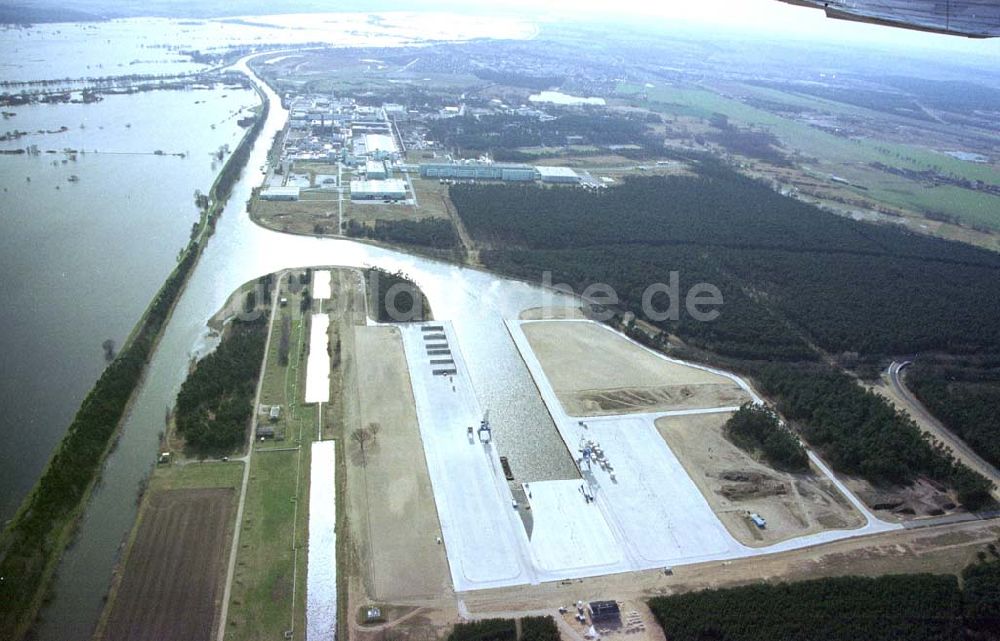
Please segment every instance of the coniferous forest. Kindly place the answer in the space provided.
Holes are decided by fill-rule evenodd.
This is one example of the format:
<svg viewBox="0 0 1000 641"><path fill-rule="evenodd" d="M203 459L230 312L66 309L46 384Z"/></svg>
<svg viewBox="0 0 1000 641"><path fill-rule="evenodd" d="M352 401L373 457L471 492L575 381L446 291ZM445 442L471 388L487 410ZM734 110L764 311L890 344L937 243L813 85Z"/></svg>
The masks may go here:
<svg viewBox="0 0 1000 641"><path fill-rule="evenodd" d="M962 596L955 576L941 576L923 574L879 577L840 577L793 583L763 584L726 589L708 590L655 598L648 603L670 641L701 641L707 639L724 639L728 641L813 641L820 638L829 641L872 641L905 639L909 641L943 641L963 639L963 619Z"/></svg>

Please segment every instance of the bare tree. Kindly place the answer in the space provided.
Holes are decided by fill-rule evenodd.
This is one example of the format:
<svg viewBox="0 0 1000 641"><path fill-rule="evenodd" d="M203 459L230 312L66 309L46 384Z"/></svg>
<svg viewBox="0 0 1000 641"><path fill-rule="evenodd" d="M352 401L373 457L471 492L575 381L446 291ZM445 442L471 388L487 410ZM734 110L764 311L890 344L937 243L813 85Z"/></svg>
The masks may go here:
<svg viewBox="0 0 1000 641"><path fill-rule="evenodd" d="M356 428L351 434L351 438L359 444L360 449L362 456L362 461L363 465L366 464L366 455L365 448L366 444L372 437L371 433L365 428Z"/></svg>
<svg viewBox="0 0 1000 641"><path fill-rule="evenodd" d="M372 422L368 424L367 429L371 436L373 442L377 440L377 436L381 428L380 424L376 422Z"/></svg>

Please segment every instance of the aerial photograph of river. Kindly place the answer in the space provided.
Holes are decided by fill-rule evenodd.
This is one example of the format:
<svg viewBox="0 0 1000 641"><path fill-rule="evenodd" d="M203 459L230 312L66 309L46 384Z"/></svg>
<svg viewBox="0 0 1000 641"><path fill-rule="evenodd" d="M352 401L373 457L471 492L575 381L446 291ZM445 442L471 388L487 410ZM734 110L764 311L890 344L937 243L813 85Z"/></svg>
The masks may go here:
<svg viewBox="0 0 1000 641"><path fill-rule="evenodd" d="M0 637L20 641L296 639L482 639L570 641L629 633L643 639L728 638L747 618L704 619L751 583L781 582L807 613L844 594L870 595L841 609L856 638L985 638L990 614L962 608L999 568L997 422L1000 291L999 10L977 0L898 13L894 3L752 2L753 10L724 4L655 10L632 3L613 27L605 8L519 2L493 15L388 1L371 7L296 0L294 10L241 0L238 11L211 3L28 0L0 11L0 272L7 279L0 314L0 523ZM784 607L742 638L816 638ZM397 319L382 287L428 305L415 318ZM915 596L898 612L887 601L911 588ZM759 611L780 598L746 596Z"/></svg>

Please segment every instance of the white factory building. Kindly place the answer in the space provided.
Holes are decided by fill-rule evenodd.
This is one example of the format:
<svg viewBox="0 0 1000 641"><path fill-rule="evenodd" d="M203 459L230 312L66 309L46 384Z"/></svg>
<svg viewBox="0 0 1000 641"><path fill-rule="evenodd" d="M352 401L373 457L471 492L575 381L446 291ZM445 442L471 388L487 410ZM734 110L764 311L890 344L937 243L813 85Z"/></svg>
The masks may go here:
<svg viewBox="0 0 1000 641"><path fill-rule="evenodd" d="M377 159L391 158L397 156L399 151L392 135L388 133L363 133L359 135L355 132L352 144L352 151L355 156L364 156Z"/></svg>
<svg viewBox="0 0 1000 641"><path fill-rule="evenodd" d="M300 194L300 187L296 186L275 186L264 188L260 194L260 199L267 201L295 201L299 200Z"/></svg>
<svg viewBox="0 0 1000 641"><path fill-rule="evenodd" d="M572 169L568 167L535 166L535 168L542 183L552 183L577 184L581 182L581 177Z"/></svg>
<svg viewBox="0 0 1000 641"><path fill-rule="evenodd" d="M351 201L365 201L404 200L407 196L406 182L399 179L388 179L384 180L351 180Z"/></svg>

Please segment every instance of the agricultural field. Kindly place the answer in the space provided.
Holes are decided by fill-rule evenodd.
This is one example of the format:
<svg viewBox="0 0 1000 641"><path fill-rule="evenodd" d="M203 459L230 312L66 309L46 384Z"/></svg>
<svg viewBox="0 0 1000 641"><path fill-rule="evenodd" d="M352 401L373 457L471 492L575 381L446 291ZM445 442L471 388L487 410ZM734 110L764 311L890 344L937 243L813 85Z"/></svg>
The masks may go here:
<svg viewBox="0 0 1000 641"><path fill-rule="evenodd" d="M154 489L144 502L137 533L130 549L125 573L118 588L102 638L106 641L141 641L167 638L206 641L214 637L222 591L226 553L232 527L231 518L236 493L233 487L202 487L185 489ZM176 484L181 485L198 485L207 480L194 474ZM224 474L241 469L239 465L209 464Z"/></svg>
<svg viewBox="0 0 1000 641"><path fill-rule="evenodd" d="M838 189L843 193L863 198L869 197L888 205L905 208L922 215L944 216L972 227L996 230L1000 229L1000 196L947 185L930 186L870 167L876 163L905 170L920 171L933 170L943 175L990 184L1000 184L1000 170L990 165L963 161L917 145L868 138L837 135L813 126L804 120L757 107L737 99L736 95L779 102L796 111L801 110L811 114L820 111L875 124L888 116L862 108L815 97L787 93L761 87L742 85L732 89L734 95L730 96L699 86L649 88L623 84L616 90L629 104L674 117L681 128L695 135L704 132L697 121L709 121L719 113L738 125L765 129L774 134L799 163L849 180L852 186Z"/></svg>

